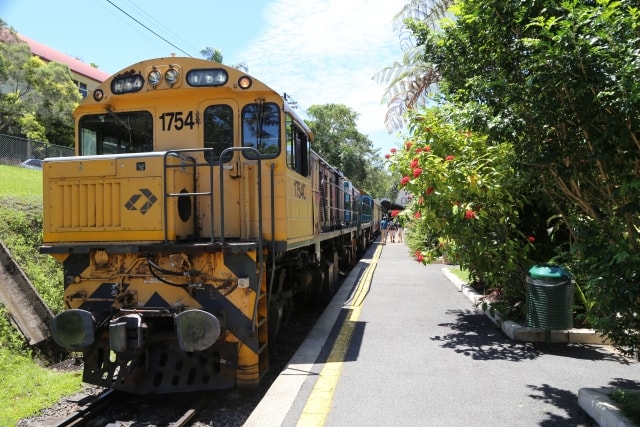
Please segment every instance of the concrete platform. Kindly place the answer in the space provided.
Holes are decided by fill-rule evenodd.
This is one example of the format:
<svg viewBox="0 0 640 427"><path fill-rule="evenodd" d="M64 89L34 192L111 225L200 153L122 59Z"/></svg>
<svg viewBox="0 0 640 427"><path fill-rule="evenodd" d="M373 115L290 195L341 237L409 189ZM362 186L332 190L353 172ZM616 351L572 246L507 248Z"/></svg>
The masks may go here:
<svg viewBox="0 0 640 427"><path fill-rule="evenodd" d="M349 275L306 340L245 423L247 427L363 426L442 427L474 425L504 427L552 426L593 427L596 422L605 427L629 424L607 424L617 415L599 402L604 398L587 393L597 387L640 389L638 364L615 353L609 346L589 343L596 334L568 331L553 335L550 345L522 339L544 340L544 335L498 319L499 313L480 310L470 288L452 278L445 265L419 265L404 244L388 243L384 246L375 244ZM593 411L613 413L613 417L592 415Z"/></svg>

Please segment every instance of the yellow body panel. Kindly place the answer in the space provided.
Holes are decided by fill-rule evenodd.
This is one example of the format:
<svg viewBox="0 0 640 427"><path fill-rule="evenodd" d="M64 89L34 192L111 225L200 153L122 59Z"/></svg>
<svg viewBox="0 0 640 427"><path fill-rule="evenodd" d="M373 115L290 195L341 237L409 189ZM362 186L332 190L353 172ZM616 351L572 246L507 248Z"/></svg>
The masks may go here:
<svg viewBox="0 0 640 427"><path fill-rule="evenodd" d="M164 205L167 204L167 225L166 236L170 241L193 234L193 219L184 221L178 216L177 197L166 197L167 195L193 191L193 168L181 167L182 161L176 156L166 156L166 162L169 167L164 167L165 157L163 153L148 153L144 155L114 155L107 158L87 157L76 157L54 162L46 162L43 171L45 184L43 238L45 245L61 242L161 241L165 240L164 219ZM164 189L165 180L168 188Z"/></svg>
<svg viewBox="0 0 640 427"><path fill-rule="evenodd" d="M313 236L313 213L311 180L289 171L286 177L286 187L285 191L286 201L286 210L287 238L291 239L310 238Z"/></svg>

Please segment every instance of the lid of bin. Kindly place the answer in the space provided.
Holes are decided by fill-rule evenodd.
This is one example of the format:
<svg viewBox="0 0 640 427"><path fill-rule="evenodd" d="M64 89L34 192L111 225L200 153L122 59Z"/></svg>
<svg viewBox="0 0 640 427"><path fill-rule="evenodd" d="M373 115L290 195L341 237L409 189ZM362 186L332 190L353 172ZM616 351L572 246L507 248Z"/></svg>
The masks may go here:
<svg viewBox="0 0 640 427"><path fill-rule="evenodd" d="M529 271L530 276L533 278L566 278L570 277L570 273L566 270L561 267L553 265L534 265Z"/></svg>

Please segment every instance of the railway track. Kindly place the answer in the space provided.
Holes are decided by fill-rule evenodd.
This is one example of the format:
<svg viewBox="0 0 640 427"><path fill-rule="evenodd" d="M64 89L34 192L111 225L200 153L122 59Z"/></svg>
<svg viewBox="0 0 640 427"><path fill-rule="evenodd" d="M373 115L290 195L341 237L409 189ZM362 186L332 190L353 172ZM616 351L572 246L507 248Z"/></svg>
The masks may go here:
<svg viewBox="0 0 640 427"><path fill-rule="evenodd" d="M87 404L82 406L62 420L50 423L52 427L74 427L85 426L90 420L95 418L107 410L110 406L118 403L118 399L122 398L121 393L119 394L111 390L107 390L99 395Z"/></svg>
<svg viewBox="0 0 640 427"><path fill-rule="evenodd" d="M101 426L124 427L138 425L149 425L179 427L190 426L204 410L215 404L216 400L210 393L189 394L167 395L147 397L133 396L126 393L111 390L107 390L97 396L92 400L71 413L61 420L40 420L39 425L43 427L96 427Z"/></svg>

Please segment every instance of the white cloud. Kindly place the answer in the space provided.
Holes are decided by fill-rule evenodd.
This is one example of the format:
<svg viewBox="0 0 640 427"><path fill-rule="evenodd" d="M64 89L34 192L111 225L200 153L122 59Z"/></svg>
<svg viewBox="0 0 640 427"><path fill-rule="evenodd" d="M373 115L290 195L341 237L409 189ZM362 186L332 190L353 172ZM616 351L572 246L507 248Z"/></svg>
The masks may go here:
<svg viewBox="0 0 640 427"><path fill-rule="evenodd" d="M266 9L264 19L264 32L245 49L238 61L245 61L249 67L249 72L268 84L276 91L289 93L303 109L314 104L338 103L346 105L360 115L358 125L361 132L369 135L376 146L385 150L394 145L395 137L387 135L384 125L385 106L380 104L384 87L373 83L372 75L401 58L398 34L393 31L392 20L405 4L405 0L330 0L318 2L301 2L297 0L280 0L273 3ZM386 141L379 141L386 136Z"/></svg>

